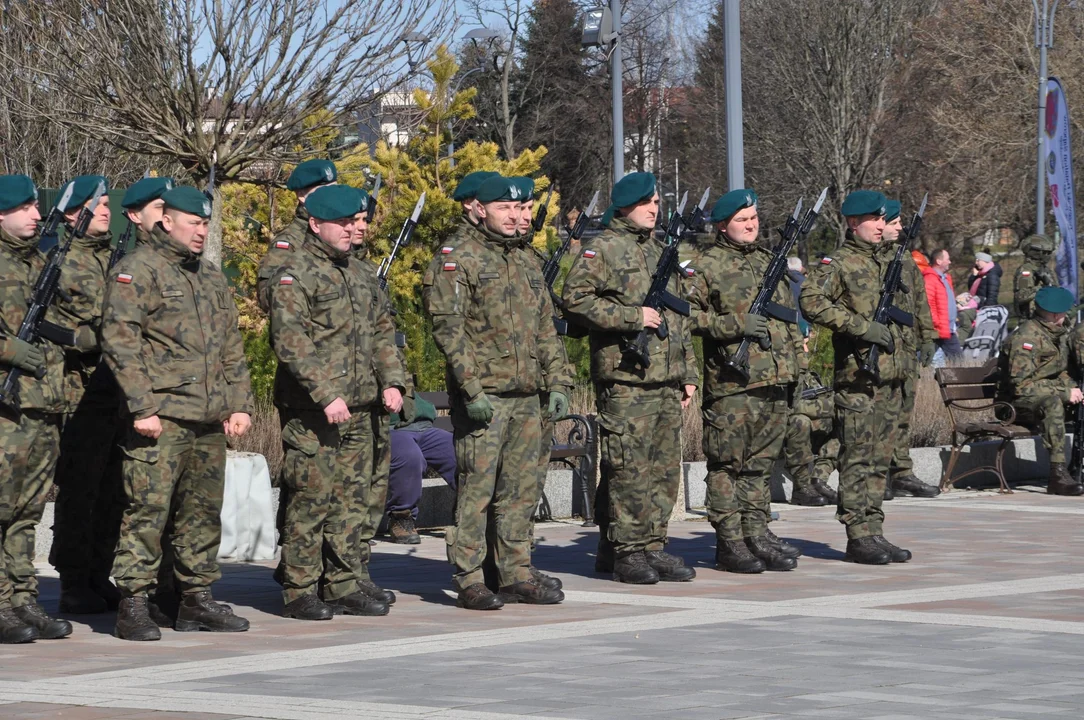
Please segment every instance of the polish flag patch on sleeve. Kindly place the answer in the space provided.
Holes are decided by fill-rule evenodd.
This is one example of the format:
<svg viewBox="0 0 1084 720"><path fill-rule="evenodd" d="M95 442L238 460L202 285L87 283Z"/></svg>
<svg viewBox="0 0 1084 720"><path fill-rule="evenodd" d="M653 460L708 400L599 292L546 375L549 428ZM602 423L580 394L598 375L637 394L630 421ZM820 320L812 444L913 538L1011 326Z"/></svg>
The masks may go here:
<svg viewBox="0 0 1084 720"><path fill-rule="evenodd" d="M279 281L279 285L292 285L294 282L294 278L291 276L282 276Z"/></svg>
<svg viewBox="0 0 1084 720"><path fill-rule="evenodd" d="M690 265L691 261L686 261L680 264L685 276L690 278L695 275L695 269Z"/></svg>
<svg viewBox="0 0 1084 720"><path fill-rule="evenodd" d="M833 260L831 257L826 256L821 259L821 264L824 265L829 265L831 264Z"/></svg>
<svg viewBox="0 0 1084 720"><path fill-rule="evenodd" d="M116 282L123 284L129 284L133 281L133 277L131 274L121 273L116 277Z"/></svg>
<svg viewBox="0 0 1084 720"><path fill-rule="evenodd" d="M276 241L275 246L276 249L291 249L291 244L287 241Z"/></svg>
<svg viewBox="0 0 1084 720"><path fill-rule="evenodd" d="M594 258L597 254L597 252L593 250L585 250L582 256L589 259Z"/></svg>
<svg viewBox="0 0 1084 720"><path fill-rule="evenodd" d="M1030 351L1034 348L1032 343L1024 343L1023 342L1022 347L1025 350Z"/></svg>
<svg viewBox="0 0 1084 720"><path fill-rule="evenodd" d="M444 255L452 253L454 249L454 247L450 246L443 246L441 249L441 254L445 254Z"/></svg>
<svg viewBox="0 0 1084 720"><path fill-rule="evenodd" d="M1026 277L1027 277L1031 275L1031 271L1026 271L1026 270L1021 272L1021 276Z"/></svg>
<svg viewBox="0 0 1084 720"><path fill-rule="evenodd" d="M456 262L443 262L443 271L454 271L457 269L458 265Z"/></svg>

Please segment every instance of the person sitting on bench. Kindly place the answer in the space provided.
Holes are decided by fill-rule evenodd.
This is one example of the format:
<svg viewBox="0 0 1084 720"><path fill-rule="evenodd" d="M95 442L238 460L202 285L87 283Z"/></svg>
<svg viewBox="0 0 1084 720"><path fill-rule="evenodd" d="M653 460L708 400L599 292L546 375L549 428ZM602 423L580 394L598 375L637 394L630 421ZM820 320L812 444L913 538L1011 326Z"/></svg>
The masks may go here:
<svg viewBox="0 0 1084 720"><path fill-rule="evenodd" d="M392 416L390 473L386 507L389 517L388 536L392 542L417 545L421 541L415 527L424 474L427 467L439 474L451 488L456 489L456 463L452 433L434 426L436 411L434 405L420 397L415 397L415 421L403 424L397 415Z"/></svg>

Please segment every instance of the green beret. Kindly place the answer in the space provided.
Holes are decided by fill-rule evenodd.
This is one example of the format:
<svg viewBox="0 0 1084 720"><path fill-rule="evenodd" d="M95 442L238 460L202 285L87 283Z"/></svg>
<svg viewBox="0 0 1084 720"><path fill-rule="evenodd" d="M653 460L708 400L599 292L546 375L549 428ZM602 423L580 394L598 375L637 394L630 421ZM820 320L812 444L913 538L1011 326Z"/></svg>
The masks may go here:
<svg viewBox="0 0 1084 720"><path fill-rule="evenodd" d="M334 183L337 179L337 168L331 161L324 159L311 159L303 162L296 166L289 176L286 186L290 191L300 191L313 186Z"/></svg>
<svg viewBox="0 0 1084 720"><path fill-rule="evenodd" d="M518 176L510 178L511 182L517 187L523 203L532 199L534 195L534 181L531 177Z"/></svg>
<svg viewBox="0 0 1084 720"><path fill-rule="evenodd" d="M841 210L841 215L849 217L874 214L882 217L887 212L887 199L882 192L870 190L857 190L852 192L845 198Z"/></svg>
<svg viewBox="0 0 1084 720"><path fill-rule="evenodd" d="M362 193L355 188L343 185L329 185L315 190L306 197L304 204L311 216L319 220L327 221L353 217L362 210Z"/></svg>
<svg viewBox="0 0 1084 720"><path fill-rule="evenodd" d="M1061 287L1047 286L1041 289L1036 293L1035 300L1036 305L1043 310L1052 313L1066 313L1074 304L1074 298L1072 293L1068 290Z"/></svg>
<svg viewBox="0 0 1084 720"><path fill-rule="evenodd" d="M194 187L188 186L177 186L161 195L165 206L206 219L210 218L212 210L211 200L202 192Z"/></svg>
<svg viewBox="0 0 1084 720"><path fill-rule="evenodd" d="M0 175L0 212L11 210L30 202L36 201L38 197L37 190L32 180L27 175Z"/></svg>
<svg viewBox="0 0 1084 720"><path fill-rule="evenodd" d="M656 186L656 180L654 174L643 172L635 172L622 177L613 187L611 194L611 204L616 208L622 208L632 206L646 199L650 198L655 194Z"/></svg>
<svg viewBox="0 0 1084 720"><path fill-rule="evenodd" d="M1055 248L1053 240L1045 235L1037 234L1033 234L1024 239L1021 244L1021 248L1025 253L1030 252L1044 253L1047 254L1054 252Z"/></svg>
<svg viewBox="0 0 1084 720"><path fill-rule="evenodd" d="M66 209L69 210L80 207L92 198L97 189L100 184L104 183L106 192L108 192L109 186L108 181L104 176L98 175L83 175L75 178L61 188L61 196L66 189L69 183L73 188L72 195Z"/></svg>
<svg viewBox="0 0 1084 720"><path fill-rule="evenodd" d="M711 222L718 223L729 220L739 211L756 205L758 199L754 189L734 189L723 195L715 204L711 213Z"/></svg>
<svg viewBox="0 0 1084 720"><path fill-rule="evenodd" d="M900 216L902 208L901 202L894 200L887 200L885 206L885 213L884 217L886 222L890 222Z"/></svg>
<svg viewBox="0 0 1084 720"><path fill-rule="evenodd" d="M499 176L500 173L489 171L476 171L465 176L460 180L453 193L452 198L454 201L459 202L475 198L482 183L489 178Z"/></svg>
<svg viewBox="0 0 1084 720"><path fill-rule="evenodd" d="M169 177L142 178L129 187L124 194L121 205L125 210L138 210L152 201L161 197L174 186L174 180Z"/></svg>
<svg viewBox="0 0 1084 720"><path fill-rule="evenodd" d="M359 195L361 210L363 211L367 209L370 195L365 189L361 188L355 188Z"/></svg>
<svg viewBox="0 0 1084 720"><path fill-rule="evenodd" d="M528 199L522 195L521 187L514 179L498 175L484 180L478 190L476 196L477 201L484 204L494 202L511 201L522 202Z"/></svg>

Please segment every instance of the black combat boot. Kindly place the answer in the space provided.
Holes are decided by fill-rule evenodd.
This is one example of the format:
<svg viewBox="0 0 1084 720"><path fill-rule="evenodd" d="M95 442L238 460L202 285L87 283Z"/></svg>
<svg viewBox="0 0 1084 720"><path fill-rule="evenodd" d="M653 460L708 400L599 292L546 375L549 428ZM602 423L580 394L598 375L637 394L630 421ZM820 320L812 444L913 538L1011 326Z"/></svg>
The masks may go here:
<svg viewBox="0 0 1084 720"><path fill-rule="evenodd" d="M530 570L532 580L547 590L562 590L563 584L560 579L546 574L531 565Z"/></svg>
<svg viewBox="0 0 1084 720"><path fill-rule="evenodd" d="M148 615L160 628L172 628L177 620L180 602L180 595L170 586L166 588L160 588L148 598Z"/></svg>
<svg viewBox="0 0 1084 720"><path fill-rule="evenodd" d="M413 516L411 510L389 512L389 518L388 535L392 542L403 544L407 544L416 545L421 543L421 539L416 529Z"/></svg>
<svg viewBox="0 0 1084 720"><path fill-rule="evenodd" d="M93 590L90 586L88 577L84 575L66 573L60 576L60 594L58 604L59 612L67 614L97 614L106 612L108 608L106 600Z"/></svg>
<svg viewBox="0 0 1084 720"><path fill-rule="evenodd" d="M892 490L895 495L925 498L930 498L938 496L941 492L938 487L924 483L911 473L907 473L898 477L894 476L891 479Z"/></svg>
<svg viewBox="0 0 1084 720"><path fill-rule="evenodd" d="M908 550L896 546L890 542L883 536L872 536L878 545L887 552L890 558L892 563L904 563L908 561L912 558L912 553Z"/></svg>
<svg viewBox="0 0 1084 720"><path fill-rule="evenodd" d="M683 559L679 557L660 550L661 551L645 551L644 555L649 565L658 573L660 581L669 582L687 582L693 580L696 574L694 569L686 566Z"/></svg>
<svg viewBox="0 0 1084 720"><path fill-rule="evenodd" d="M392 591L379 587L371 579L357 580L358 590L369 597L390 606L396 602L396 595Z"/></svg>
<svg viewBox="0 0 1084 720"><path fill-rule="evenodd" d="M550 590L532 580L528 580L501 587L498 594L500 599L507 604L518 603L548 605L562 602L565 596L561 590Z"/></svg>
<svg viewBox="0 0 1084 720"><path fill-rule="evenodd" d="M309 593L286 604L283 611L283 617L310 621L329 620L335 615L332 608L317 597L316 593Z"/></svg>
<svg viewBox="0 0 1084 720"><path fill-rule="evenodd" d="M751 553L763 562L768 571L788 571L797 568L797 560L786 556L771 543L765 535L745 537L745 542Z"/></svg>
<svg viewBox="0 0 1084 720"><path fill-rule="evenodd" d="M799 548L778 537L768 528L766 531L765 536L770 544L779 552L786 557L797 560L803 553Z"/></svg>
<svg viewBox="0 0 1084 720"><path fill-rule="evenodd" d="M31 642L39 637L38 631L33 627L23 622L15 613L11 607L0 609L0 644L18 644Z"/></svg>
<svg viewBox="0 0 1084 720"><path fill-rule="evenodd" d="M1077 483L1075 479L1069 474L1064 463L1050 463L1049 479L1047 489L1048 494L1071 496L1077 496L1084 495L1084 485Z"/></svg>
<svg viewBox="0 0 1084 720"><path fill-rule="evenodd" d="M825 481L818 478L813 480L812 484L815 490L829 501L829 504L833 505L837 504L838 500L837 492L826 483Z"/></svg>
<svg viewBox="0 0 1084 720"><path fill-rule="evenodd" d="M883 497L883 501L890 501L895 499L895 496L890 478L886 479L884 492Z"/></svg>
<svg viewBox="0 0 1084 720"><path fill-rule="evenodd" d="M111 611L116 611L123 596L119 589L115 586L107 574L96 575L92 574L89 581L90 589L105 600L107 608Z"/></svg>
<svg viewBox="0 0 1084 720"><path fill-rule="evenodd" d="M359 590L340 598L323 600L333 611L337 615L364 616L378 617L387 615L390 610L388 603L377 600Z"/></svg>
<svg viewBox="0 0 1084 720"><path fill-rule="evenodd" d="M614 569L614 548L612 543L604 536L600 536L595 563L595 572L605 574L612 573Z"/></svg>
<svg viewBox="0 0 1084 720"><path fill-rule="evenodd" d="M799 487L795 484L789 504L804 506L824 506L829 504L829 500L818 492L812 484L808 486Z"/></svg>
<svg viewBox="0 0 1084 720"><path fill-rule="evenodd" d="M624 583L633 584L656 584L661 580L658 571L649 564L643 551L636 551L627 553L615 559L613 573L613 580Z"/></svg>
<svg viewBox="0 0 1084 720"><path fill-rule="evenodd" d="M161 639L161 632L158 625L151 618L148 611L148 598L142 594L122 599L118 609L114 635L120 639L134 641L156 641Z"/></svg>
<svg viewBox="0 0 1084 720"><path fill-rule="evenodd" d="M249 630L249 621L234 614L229 606L215 602L209 589L182 594L174 629L180 632L208 631L213 632L243 632Z"/></svg>
<svg viewBox="0 0 1084 720"><path fill-rule="evenodd" d="M473 610L497 610L503 607L504 603L498 595L486 587L484 583L479 582L459 591L457 599L457 607Z"/></svg>
<svg viewBox="0 0 1084 720"><path fill-rule="evenodd" d="M57 639L66 637L72 633L72 626L67 620L51 618L38 603L33 601L24 605L13 608L15 614L22 622L35 628L38 632L41 639Z"/></svg>
<svg viewBox="0 0 1084 720"><path fill-rule="evenodd" d="M872 537L861 538L848 540L846 552L844 560L853 563L872 565L885 565L891 563L891 555Z"/></svg>
<svg viewBox="0 0 1084 720"><path fill-rule="evenodd" d="M750 574L759 574L766 570L765 563L751 553L743 540L724 540L720 538L717 541L716 559L716 569L733 573Z"/></svg>

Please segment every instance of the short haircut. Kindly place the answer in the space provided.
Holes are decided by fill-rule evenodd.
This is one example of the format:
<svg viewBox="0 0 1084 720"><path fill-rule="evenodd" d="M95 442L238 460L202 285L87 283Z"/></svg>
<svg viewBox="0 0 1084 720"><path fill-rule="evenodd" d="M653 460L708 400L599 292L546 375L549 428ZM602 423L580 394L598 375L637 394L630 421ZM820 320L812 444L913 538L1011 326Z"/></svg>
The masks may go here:
<svg viewBox="0 0 1084 720"><path fill-rule="evenodd" d="M949 253L948 248L941 248L934 250L930 257L930 260L932 263L936 263L942 255L948 255Z"/></svg>

